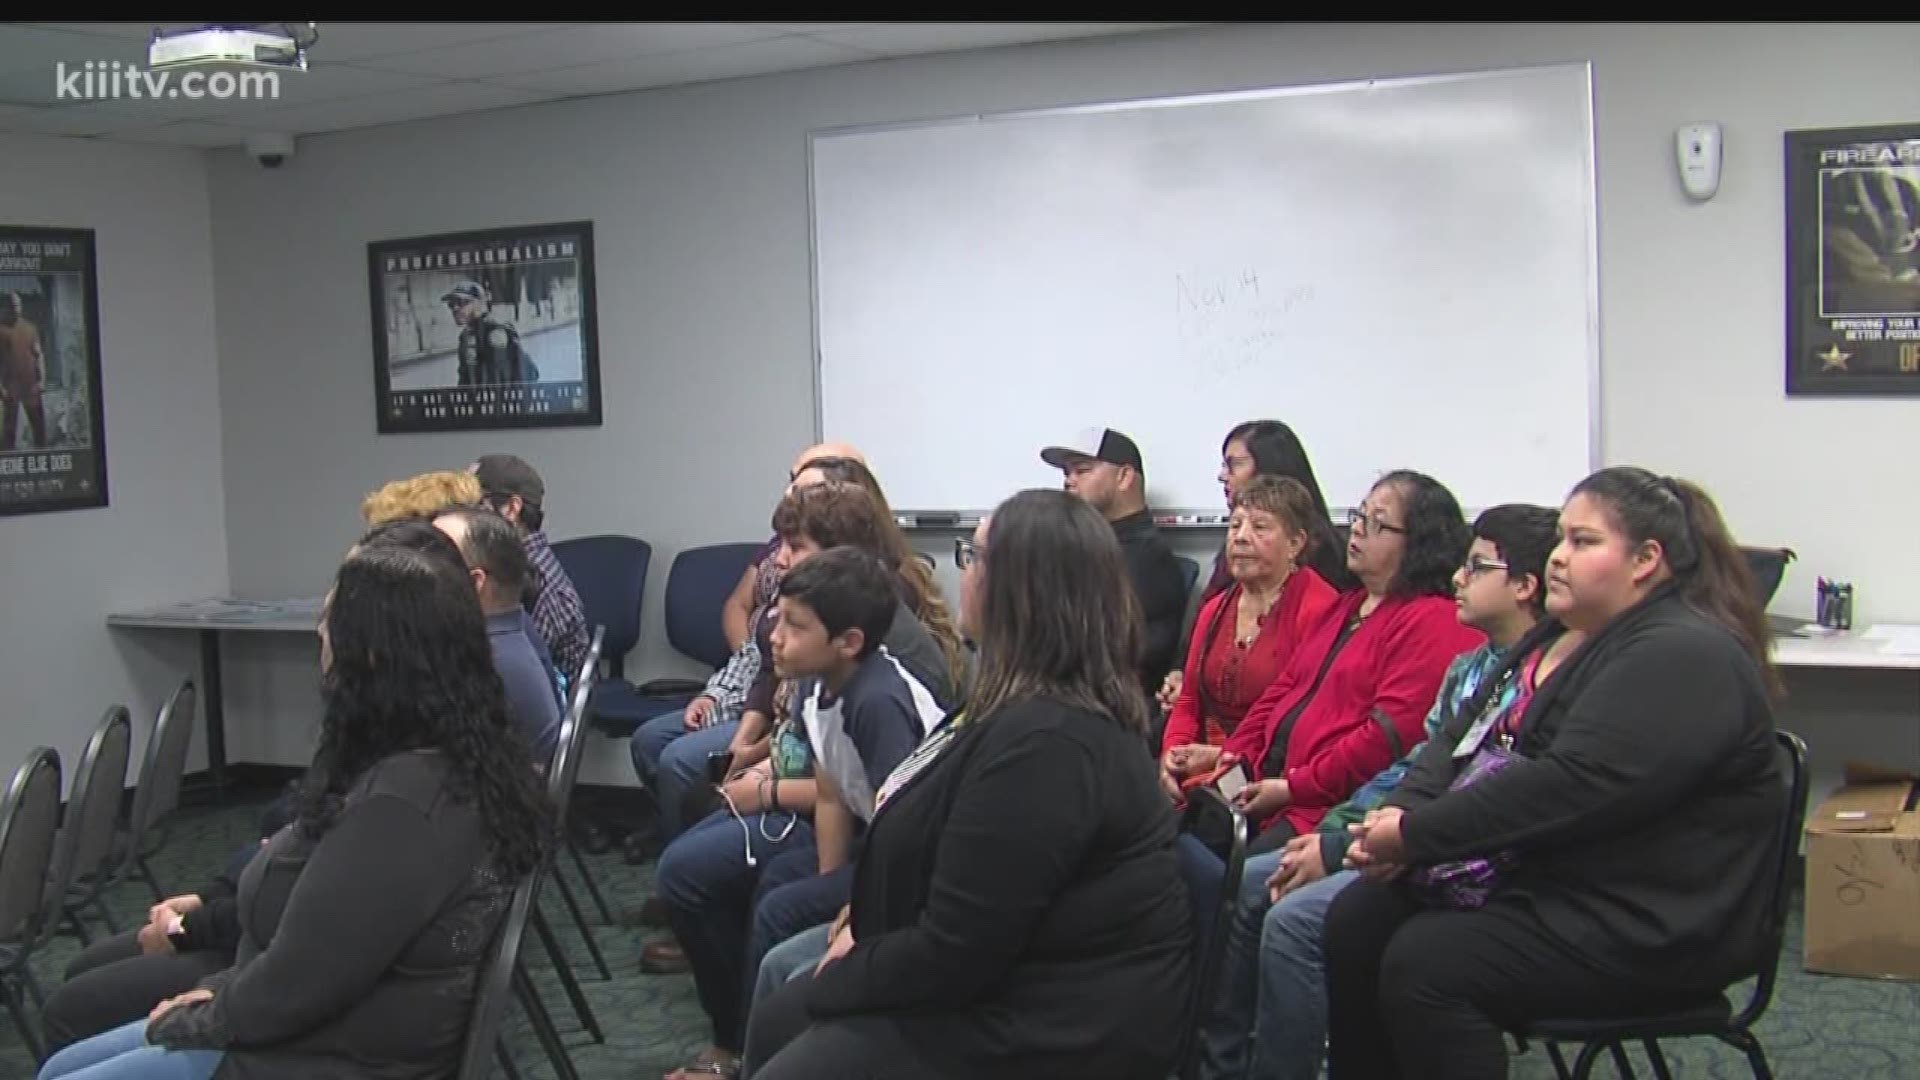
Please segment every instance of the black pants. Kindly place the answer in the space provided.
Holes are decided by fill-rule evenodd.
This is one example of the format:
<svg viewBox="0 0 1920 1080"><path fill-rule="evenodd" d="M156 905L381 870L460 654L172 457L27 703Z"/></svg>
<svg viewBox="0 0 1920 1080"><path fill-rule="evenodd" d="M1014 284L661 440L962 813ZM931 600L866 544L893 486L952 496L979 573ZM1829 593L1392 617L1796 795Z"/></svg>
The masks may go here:
<svg viewBox="0 0 1920 1080"><path fill-rule="evenodd" d="M147 1016L160 1001L190 991L203 979L232 965L232 955L219 951L142 955L134 930L97 941L69 963L66 981L49 993L42 1018L50 1053L82 1040Z"/></svg>
<svg viewBox="0 0 1920 1080"><path fill-rule="evenodd" d="M1329 1013L1329 1080L1386 1080L1390 1078L1501 1080L1508 1076L1507 1046L1501 1024L1554 1017L1598 1017L1655 1011L1677 1001L1675 990L1625 981L1607 974L1549 934L1531 914L1515 905L1495 903L1478 912L1427 910L1400 885L1360 881L1341 892L1327 913L1323 934Z"/></svg>
<svg viewBox="0 0 1920 1080"><path fill-rule="evenodd" d="M769 1058L764 1062L746 1061L747 1076L754 1080L940 1080L949 1075L933 1068L893 1020L876 1014L813 1022L805 1006L812 979L805 977L793 980L754 1007L750 1021L753 1033L749 1041L758 1052L764 1046Z"/></svg>

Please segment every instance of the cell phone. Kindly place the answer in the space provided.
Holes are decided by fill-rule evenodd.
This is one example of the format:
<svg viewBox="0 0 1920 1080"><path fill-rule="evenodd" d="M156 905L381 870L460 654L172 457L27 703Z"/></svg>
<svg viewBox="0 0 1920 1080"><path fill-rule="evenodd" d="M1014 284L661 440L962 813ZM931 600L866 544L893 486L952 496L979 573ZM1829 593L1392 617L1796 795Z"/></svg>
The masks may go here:
<svg viewBox="0 0 1920 1080"><path fill-rule="evenodd" d="M1243 764L1235 763L1231 768L1221 773L1215 781L1216 788L1222 796L1231 802L1247 785L1249 780Z"/></svg>
<svg viewBox="0 0 1920 1080"><path fill-rule="evenodd" d="M707 758L707 774L710 782L717 785L725 782L732 770L733 751L725 749L709 751Z"/></svg>

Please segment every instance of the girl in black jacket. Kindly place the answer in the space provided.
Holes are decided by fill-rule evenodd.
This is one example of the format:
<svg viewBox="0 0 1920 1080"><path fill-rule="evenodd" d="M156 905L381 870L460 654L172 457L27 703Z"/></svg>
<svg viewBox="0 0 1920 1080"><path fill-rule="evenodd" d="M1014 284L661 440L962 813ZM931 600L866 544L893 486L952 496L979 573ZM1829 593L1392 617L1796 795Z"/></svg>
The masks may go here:
<svg viewBox="0 0 1920 1080"><path fill-rule="evenodd" d="M236 963L154 1008L152 1016L69 1046L46 1061L40 1080L318 1080L349 1076L379 1080L421 1080L452 1075L465 1037L479 967L517 881L533 869L551 833L551 817L524 739L507 719L504 690L493 664L478 600L463 565L421 550L376 541L355 548L340 570L320 625L324 709L318 750L293 807L295 816L248 864L238 880Z"/></svg>
<svg viewBox="0 0 1920 1080"><path fill-rule="evenodd" d="M1753 973L1785 789L1776 754L1771 699L1779 687L1767 655L1768 637L1751 575L1710 497L1691 484L1624 467L1602 470L1576 486L1561 514L1561 541L1548 562L1548 612L1588 639L1538 687L1523 713L1484 730L1460 722L1431 739L1397 791L1361 826L1351 860L1369 876L1335 900L1325 925L1332 1080L1397 1077L1498 1079L1508 1075L1502 1025L1535 1018L1653 1012L1714 993ZM1422 887L1424 867L1483 858L1501 866L1479 907ZM1491 747L1518 755L1497 770L1457 787L1466 765ZM1523 641L1510 664L1536 651Z"/></svg>
<svg viewBox="0 0 1920 1080"><path fill-rule="evenodd" d="M1173 846L1177 821L1158 791L1154 759L1141 752L1147 703L1132 673L1143 629L1113 531L1093 508L1064 492L1035 490L1013 496L963 548L962 620L981 652L966 725L931 763L897 789L875 816L856 872L849 925L831 945L817 976L788 983L755 1014L755 1044L778 1048L755 1080L1099 1077L1105 1080L1162 1080L1170 1071L1188 992L1189 908ZM784 1013L798 1017L803 1032L763 1033L762 1024Z"/></svg>

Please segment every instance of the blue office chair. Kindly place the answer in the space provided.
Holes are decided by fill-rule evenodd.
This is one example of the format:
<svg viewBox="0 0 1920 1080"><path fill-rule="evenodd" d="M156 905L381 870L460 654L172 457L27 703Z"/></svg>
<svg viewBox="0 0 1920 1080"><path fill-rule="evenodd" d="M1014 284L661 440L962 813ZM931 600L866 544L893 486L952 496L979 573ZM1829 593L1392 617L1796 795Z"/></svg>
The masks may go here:
<svg viewBox="0 0 1920 1080"><path fill-rule="evenodd" d="M666 586L665 615L667 639L675 650L715 671L726 665L733 651L725 636L721 620L724 604L763 545L758 543L730 543L682 550L674 559ZM685 709L705 687L705 679L662 678L648 681L637 688L636 713L644 713L635 726L661 714Z"/></svg>
<svg viewBox="0 0 1920 1080"><path fill-rule="evenodd" d="M649 543L629 536L601 535L555 542L551 547L580 595L588 626L604 626L603 662L589 708L592 726L615 737L624 737L653 713L646 713L636 689L624 677L624 658L638 643L646 582L652 551Z"/></svg>

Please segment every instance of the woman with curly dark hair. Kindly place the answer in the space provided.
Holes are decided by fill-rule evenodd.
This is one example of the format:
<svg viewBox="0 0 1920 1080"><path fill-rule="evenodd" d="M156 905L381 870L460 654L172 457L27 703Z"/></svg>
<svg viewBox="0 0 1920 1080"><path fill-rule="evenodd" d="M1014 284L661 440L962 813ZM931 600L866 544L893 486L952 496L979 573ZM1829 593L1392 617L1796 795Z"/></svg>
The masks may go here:
<svg viewBox="0 0 1920 1080"><path fill-rule="evenodd" d="M1175 780L1209 771L1224 763L1241 762L1251 780L1236 797L1242 810L1262 830L1249 850L1256 854L1277 849L1294 836L1313 830L1326 812L1425 737L1424 720L1452 659L1484 642L1484 635L1458 622L1451 578L1472 540L1460 506L1445 486L1423 474L1402 469L1383 476L1353 512L1345 561L1361 585L1345 592L1295 650L1288 666L1246 714L1224 747L1192 746L1175 752L1164 764Z"/></svg>
<svg viewBox="0 0 1920 1080"><path fill-rule="evenodd" d="M419 550L378 542L355 548L339 571L321 623L324 712L318 750L294 804L296 820L273 836L240 877L238 899L241 939L234 965L158 1006L150 1017L70 1046L47 1060L41 1080L321 1078L347 1074L396 1080L449 1075L457 1064L481 963L516 882L535 867L551 834L552 816L521 737L510 724L475 591L456 564Z"/></svg>

